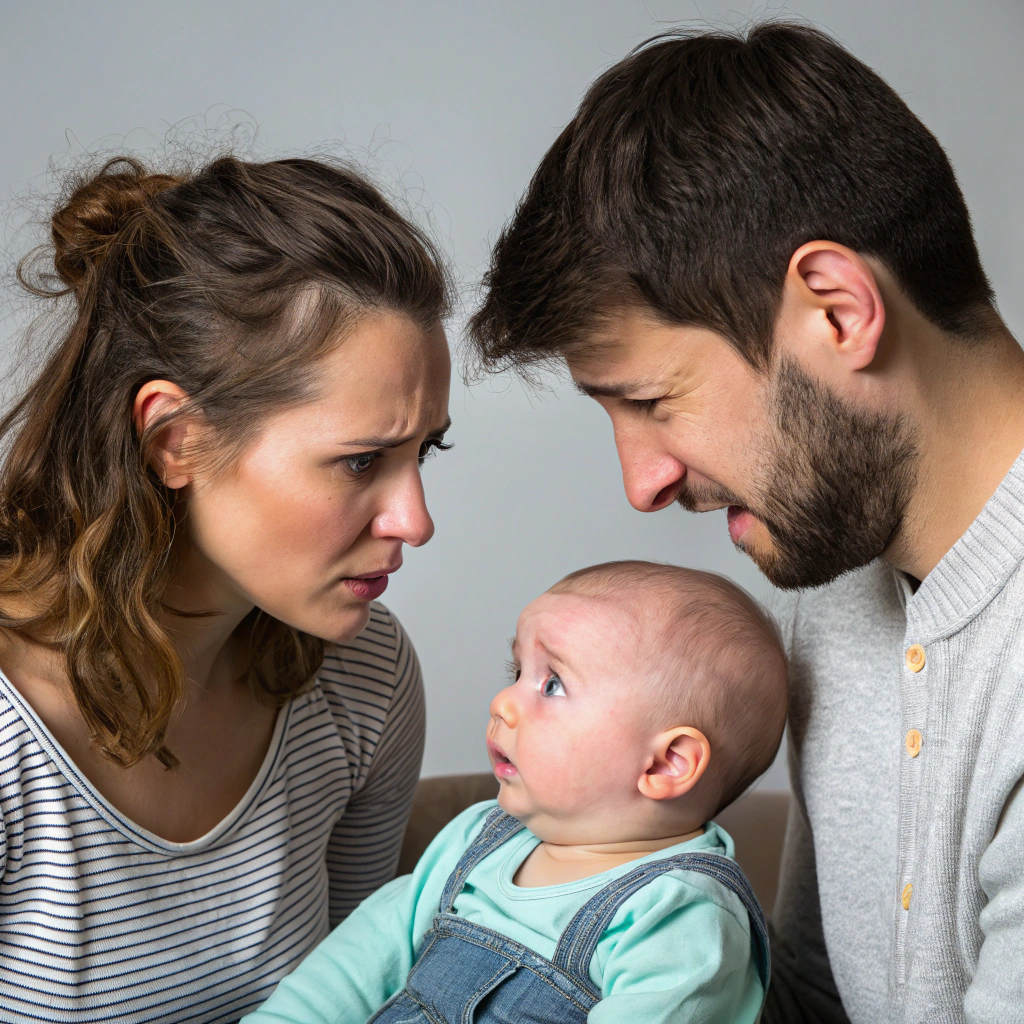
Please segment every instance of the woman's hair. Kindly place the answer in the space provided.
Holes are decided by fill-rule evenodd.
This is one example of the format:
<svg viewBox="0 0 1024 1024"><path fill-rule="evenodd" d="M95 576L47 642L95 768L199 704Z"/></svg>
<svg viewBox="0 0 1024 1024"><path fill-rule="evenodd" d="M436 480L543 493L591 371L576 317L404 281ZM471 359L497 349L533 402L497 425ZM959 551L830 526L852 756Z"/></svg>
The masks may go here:
<svg viewBox="0 0 1024 1024"><path fill-rule="evenodd" d="M24 258L18 278L33 294L74 303L58 342L35 380L0 423L0 443L7 449L0 471L0 625L61 652L78 705L99 750L124 767L152 753L169 767L177 762L163 742L170 716L186 691L182 660L160 617L171 568L175 497L149 468L153 441L173 419L200 415L221 459L234 459L255 436L267 412L310 395L317 363L363 315L393 311L426 328L434 327L449 310L450 288L443 261L427 237L392 208L377 189L352 170L307 158L252 164L227 155L188 175L152 174L131 156L110 160L98 173L76 179L51 218L52 242ZM252 634L248 681L263 699L282 705L306 685L323 657L324 642L255 610L243 626ZM184 390L189 402L139 435L132 420L133 401L143 383L166 378ZM31 614L13 614L27 596Z"/></svg>

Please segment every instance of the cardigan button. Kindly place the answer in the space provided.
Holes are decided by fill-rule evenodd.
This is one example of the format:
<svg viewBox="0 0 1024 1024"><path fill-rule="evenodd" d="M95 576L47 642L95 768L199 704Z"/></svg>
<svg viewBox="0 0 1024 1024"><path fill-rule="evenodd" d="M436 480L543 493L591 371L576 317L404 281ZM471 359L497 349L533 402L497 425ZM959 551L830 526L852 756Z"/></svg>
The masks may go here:
<svg viewBox="0 0 1024 1024"><path fill-rule="evenodd" d="M925 649L919 644L914 644L907 649L906 654L906 662L907 666L911 671L916 673L921 671L925 667L926 661Z"/></svg>
<svg viewBox="0 0 1024 1024"><path fill-rule="evenodd" d="M901 905L905 911L909 911L912 897L913 887L911 883L908 883L904 888L901 895Z"/></svg>
<svg viewBox="0 0 1024 1024"><path fill-rule="evenodd" d="M905 741L906 751L911 758L916 758L920 753L922 746L922 734L916 729L912 729L906 734Z"/></svg>

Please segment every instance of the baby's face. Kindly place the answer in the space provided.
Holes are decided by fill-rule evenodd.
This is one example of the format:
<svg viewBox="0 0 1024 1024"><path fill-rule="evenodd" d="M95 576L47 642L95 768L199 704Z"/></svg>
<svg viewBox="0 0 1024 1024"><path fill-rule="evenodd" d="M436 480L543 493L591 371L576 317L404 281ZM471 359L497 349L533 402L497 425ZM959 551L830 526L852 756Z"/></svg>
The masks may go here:
<svg viewBox="0 0 1024 1024"><path fill-rule="evenodd" d="M560 843L612 842L633 838L635 819L645 799L638 790L638 780L652 762L653 729L646 708L646 681L637 651L640 641L633 619L611 600L568 593L544 594L529 605L519 617L513 651L516 680L492 700L487 738L489 756L500 785L499 803L545 841Z"/></svg>

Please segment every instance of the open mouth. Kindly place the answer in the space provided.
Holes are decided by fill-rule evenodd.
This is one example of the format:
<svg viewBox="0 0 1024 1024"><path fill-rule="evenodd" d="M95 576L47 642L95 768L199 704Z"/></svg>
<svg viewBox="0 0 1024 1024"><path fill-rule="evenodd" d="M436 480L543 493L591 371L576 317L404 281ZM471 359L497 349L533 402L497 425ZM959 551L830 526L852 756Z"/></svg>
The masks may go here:
<svg viewBox="0 0 1024 1024"><path fill-rule="evenodd" d="M360 600L369 601L377 599L386 590L389 579L388 573L376 576L344 578L343 582L354 596Z"/></svg>
<svg viewBox="0 0 1024 1024"><path fill-rule="evenodd" d="M754 522L754 517L748 509L737 505L730 505L727 510L727 520L730 537L734 544L742 547L745 536Z"/></svg>
<svg viewBox="0 0 1024 1024"><path fill-rule="evenodd" d="M494 773L499 780L510 778L518 774L517 768L507 756L497 747L489 742L488 749Z"/></svg>

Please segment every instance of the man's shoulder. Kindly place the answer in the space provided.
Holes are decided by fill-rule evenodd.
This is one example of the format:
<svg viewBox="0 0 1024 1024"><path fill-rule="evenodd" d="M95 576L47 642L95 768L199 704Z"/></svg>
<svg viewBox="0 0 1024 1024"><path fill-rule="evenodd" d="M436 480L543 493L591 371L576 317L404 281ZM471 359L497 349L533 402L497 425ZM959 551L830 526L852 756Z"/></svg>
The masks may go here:
<svg viewBox="0 0 1024 1024"><path fill-rule="evenodd" d="M773 612L778 620L790 655L796 655L802 647L834 639L848 640L864 632L871 633L896 627L902 635L905 621L905 606L897 575L893 568L879 559L824 586L807 590L776 594L771 603Z"/></svg>

